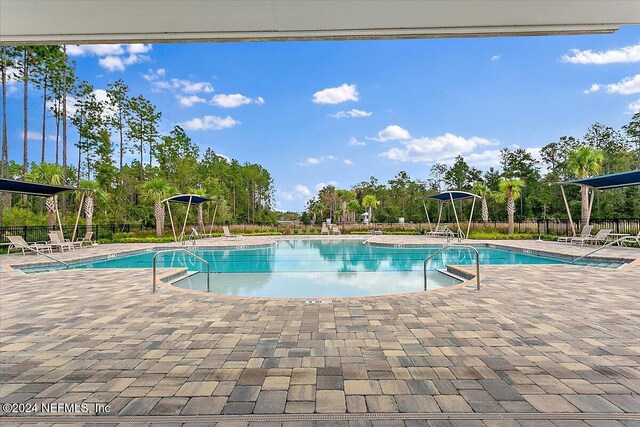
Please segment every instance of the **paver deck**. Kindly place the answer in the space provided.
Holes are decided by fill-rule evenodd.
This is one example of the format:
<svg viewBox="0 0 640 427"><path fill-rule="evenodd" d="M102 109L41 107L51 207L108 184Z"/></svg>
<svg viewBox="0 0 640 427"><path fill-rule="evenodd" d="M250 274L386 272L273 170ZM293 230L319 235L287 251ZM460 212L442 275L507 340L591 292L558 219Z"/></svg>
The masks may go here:
<svg viewBox="0 0 640 427"><path fill-rule="evenodd" d="M637 267L608 269L559 265L538 266L483 266L482 290L466 286L436 291L374 297L334 299L328 304L308 304L302 299L263 299L184 293L165 286L152 295L149 270L68 270L49 273L0 275L0 403L79 402L109 404L109 422L158 421L152 416L167 415L172 423L229 421L234 414L250 414L236 419L242 425L300 425L313 418L320 425L384 425L423 425L514 426L577 425L638 425L640 421L640 278ZM617 254L635 258L639 250L611 248ZM0 258L4 265L35 257L12 256ZM557 248L557 243L510 242ZM84 251L100 250L109 251L107 244ZM57 422L52 418L41 418L41 422Z"/></svg>

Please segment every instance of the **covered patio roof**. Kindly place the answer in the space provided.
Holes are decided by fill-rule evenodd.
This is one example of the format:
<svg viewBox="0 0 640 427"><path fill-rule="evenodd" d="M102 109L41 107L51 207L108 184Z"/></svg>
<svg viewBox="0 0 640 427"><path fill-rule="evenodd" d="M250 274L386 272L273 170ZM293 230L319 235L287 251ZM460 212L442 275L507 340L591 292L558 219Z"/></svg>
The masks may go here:
<svg viewBox="0 0 640 427"><path fill-rule="evenodd" d="M72 187L44 184L1 178L0 181L0 192L5 192L22 194L45 197L49 197L67 191L77 191L82 189Z"/></svg>
<svg viewBox="0 0 640 427"><path fill-rule="evenodd" d="M481 198L478 195L471 193L463 191L445 191L434 195L426 196L425 199L432 199L440 201L462 200L466 199L475 198Z"/></svg>
<svg viewBox="0 0 640 427"><path fill-rule="evenodd" d="M188 204L199 204L213 200L213 199L206 197L198 195L192 194L182 194L176 195L162 200L162 202L170 202Z"/></svg>
<svg viewBox="0 0 640 427"><path fill-rule="evenodd" d="M599 190L621 188L632 186L640 185L640 170L634 170L634 171L612 174L561 182L555 183L561 185L582 185Z"/></svg>

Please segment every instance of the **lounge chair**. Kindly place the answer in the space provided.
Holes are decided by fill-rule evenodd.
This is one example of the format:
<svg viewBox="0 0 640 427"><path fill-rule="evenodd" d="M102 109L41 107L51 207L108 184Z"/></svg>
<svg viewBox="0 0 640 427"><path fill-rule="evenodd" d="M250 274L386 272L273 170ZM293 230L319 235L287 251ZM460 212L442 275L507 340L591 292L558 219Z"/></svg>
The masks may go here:
<svg viewBox="0 0 640 427"><path fill-rule="evenodd" d="M612 230L607 230L603 229L598 231L595 235L591 236L591 235L584 237L577 237L572 239L571 242L572 243L583 245L586 243L590 243L597 244L606 242L608 237Z"/></svg>
<svg viewBox="0 0 640 427"><path fill-rule="evenodd" d="M557 242L566 243L571 243L573 239L582 238L586 238L590 236L591 236L591 232L593 227L590 225L585 225L582 230L579 236L568 236L558 237Z"/></svg>
<svg viewBox="0 0 640 427"><path fill-rule="evenodd" d="M370 234L377 235L381 235L383 234L382 230L372 230L371 229Z"/></svg>
<svg viewBox="0 0 640 427"><path fill-rule="evenodd" d="M635 236L626 236L623 241L623 243L634 243L640 245L640 232L637 232L639 233Z"/></svg>
<svg viewBox="0 0 640 427"><path fill-rule="evenodd" d="M78 247L82 248L85 243L89 244L90 246L92 243L92 239L93 233L91 230L90 232L86 232L84 237L80 238L77 238L75 242L73 243L79 244Z"/></svg>
<svg viewBox="0 0 640 427"><path fill-rule="evenodd" d="M45 242L41 242L29 243L25 241L23 237L19 236L6 236L10 242L7 253L9 253L12 248L21 249L24 256L25 254L25 249L29 251L37 253L45 252L52 252L52 247Z"/></svg>
<svg viewBox="0 0 640 427"><path fill-rule="evenodd" d="M331 234L336 235L342 234L341 233L341 232L337 225L335 224L333 224L331 228Z"/></svg>
<svg viewBox="0 0 640 427"><path fill-rule="evenodd" d="M230 232L228 226L224 226L222 227L223 233L223 237L230 238L235 238L239 237L239 236Z"/></svg>
<svg viewBox="0 0 640 427"><path fill-rule="evenodd" d="M65 248L69 250L74 250L76 246L72 242L64 240L61 236L62 233L58 231L58 232L54 231L48 233L50 240L49 244L52 247L58 247L63 253Z"/></svg>
<svg viewBox="0 0 640 427"><path fill-rule="evenodd" d="M321 235L327 234L328 236L330 233L330 231L329 230L323 222L321 230Z"/></svg>

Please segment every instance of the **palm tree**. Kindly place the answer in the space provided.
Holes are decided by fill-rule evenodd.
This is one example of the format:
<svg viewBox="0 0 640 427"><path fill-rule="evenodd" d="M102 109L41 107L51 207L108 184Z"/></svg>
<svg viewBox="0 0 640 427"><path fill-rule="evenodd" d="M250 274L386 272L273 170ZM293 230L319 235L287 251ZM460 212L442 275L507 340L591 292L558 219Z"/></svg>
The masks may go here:
<svg viewBox="0 0 640 427"><path fill-rule="evenodd" d="M493 193L489 187L484 183L479 181L474 184L473 188L476 193L481 196L481 200L482 208L481 206L482 219L485 223L489 221L489 216L487 200L493 196Z"/></svg>
<svg viewBox="0 0 640 427"><path fill-rule="evenodd" d="M143 198L149 202L154 203L154 214L156 225L156 233L157 237L161 237L163 233L165 214L164 205L161 201L171 194L172 190L171 186L162 178L155 178L144 184L143 191Z"/></svg>
<svg viewBox="0 0 640 427"><path fill-rule="evenodd" d="M496 200L502 203L506 201L506 204L508 216L508 234L514 234L514 215L516 210L515 201L521 196L521 188L525 185L522 180L515 178L511 179L503 178L499 183L499 191L494 196Z"/></svg>
<svg viewBox="0 0 640 427"><path fill-rule="evenodd" d="M358 210L359 212L360 205L357 199L351 199L347 204L347 210L349 217L349 222L356 222L356 217Z"/></svg>
<svg viewBox="0 0 640 427"><path fill-rule="evenodd" d="M368 214L369 224L373 223L373 216L372 218L373 209L378 207L380 204L380 202L375 195L365 195L362 201L362 207L368 210Z"/></svg>
<svg viewBox="0 0 640 427"><path fill-rule="evenodd" d="M203 215L203 204L199 202L198 207L198 228L201 233L205 232L204 220ZM191 189L191 194L197 195L201 196L206 197L206 192L207 191L202 188Z"/></svg>
<svg viewBox="0 0 640 427"><path fill-rule="evenodd" d="M80 182L80 187L84 190L93 190L86 192L84 202L84 210L86 222L86 231L88 232L92 231L92 220L95 209L95 199L105 202L109 199L109 194L99 187L97 183L93 181L86 180Z"/></svg>
<svg viewBox="0 0 640 427"><path fill-rule="evenodd" d="M63 180L63 171L58 165L47 163L36 164L34 163L30 172L26 176L27 180L40 183L54 185L61 185ZM51 197L48 197L46 201L48 225L51 227L55 226L58 201L57 194Z"/></svg>
<svg viewBox="0 0 640 427"><path fill-rule="evenodd" d="M574 176L581 179L587 178L601 173L603 168L604 156L602 152L593 148L586 146L582 146L572 151L568 154L567 167ZM581 185L581 218L583 225L588 225L590 216L589 207L589 195L587 186Z"/></svg>

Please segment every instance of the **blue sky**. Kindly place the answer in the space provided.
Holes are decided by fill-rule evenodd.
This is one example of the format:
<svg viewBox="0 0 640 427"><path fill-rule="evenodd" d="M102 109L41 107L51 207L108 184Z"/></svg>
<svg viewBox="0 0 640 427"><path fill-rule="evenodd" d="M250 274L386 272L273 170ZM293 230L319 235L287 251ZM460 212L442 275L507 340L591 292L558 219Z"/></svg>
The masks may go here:
<svg viewBox="0 0 640 427"><path fill-rule="evenodd" d="M130 86L132 95L145 94L163 113L160 131L165 134L176 124L181 124L203 151L208 147L225 156L261 164L271 172L275 180L277 209L300 210L321 185L331 183L346 188L373 175L384 182L403 169L414 178L426 179L433 162L449 162L459 153L480 169L498 165L497 154L502 147L523 147L535 154L539 148L563 135L583 136L588 126L597 121L618 128L628 122L633 112L640 110L640 27L625 27L613 35L414 40L124 45L69 47L69 52L78 65L77 73L96 87L100 98L107 84L121 77ZM21 163L22 147L21 87L16 83L9 84L8 118L10 158ZM40 158L41 93L32 92L30 113L30 161ZM53 161L55 148L50 140L46 158ZM48 121L47 135L54 134L54 119ZM69 141L76 142L76 133L71 129ZM73 147L69 159L77 158Z"/></svg>

